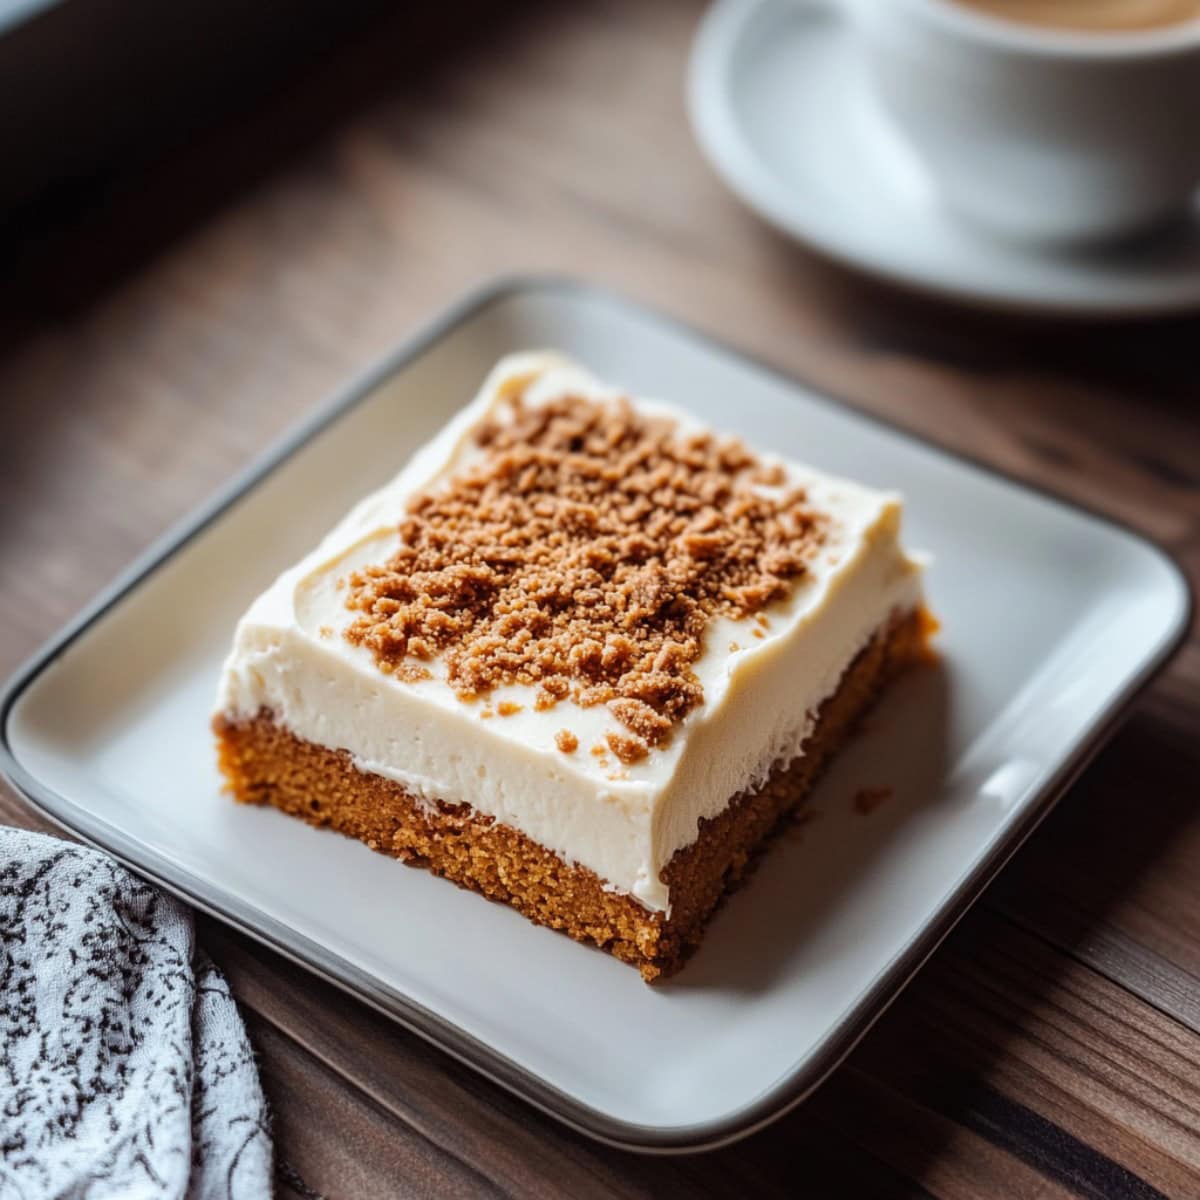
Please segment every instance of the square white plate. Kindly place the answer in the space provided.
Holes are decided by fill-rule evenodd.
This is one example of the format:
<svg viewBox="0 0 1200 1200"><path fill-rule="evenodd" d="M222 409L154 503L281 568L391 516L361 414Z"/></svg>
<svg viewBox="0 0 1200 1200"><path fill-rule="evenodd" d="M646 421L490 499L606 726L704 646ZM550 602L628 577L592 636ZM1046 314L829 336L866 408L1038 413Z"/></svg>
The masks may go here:
<svg viewBox="0 0 1200 1200"><path fill-rule="evenodd" d="M920 442L627 301L564 281L512 281L472 296L382 363L160 545L18 674L3 697L3 765L19 788L48 815L162 884L331 979L572 1126L614 1144L641 1149L698 1149L741 1137L796 1104L845 1055L1080 769L1137 688L1163 663L1186 629L1191 597L1182 575L1164 554L1135 535ZM677 402L754 443L907 495L907 543L934 553L928 592L942 623L942 662L900 682L820 785L812 820L773 847L753 881L721 911L691 964L668 986L648 988L629 967L350 840L266 810L236 806L220 793L208 723L219 667L241 610L284 567L300 556L363 493L381 483L472 394L494 360L511 350L560 347L611 381ZM850 800L860 786L891 786L889 802L865 816Z"/></svg>

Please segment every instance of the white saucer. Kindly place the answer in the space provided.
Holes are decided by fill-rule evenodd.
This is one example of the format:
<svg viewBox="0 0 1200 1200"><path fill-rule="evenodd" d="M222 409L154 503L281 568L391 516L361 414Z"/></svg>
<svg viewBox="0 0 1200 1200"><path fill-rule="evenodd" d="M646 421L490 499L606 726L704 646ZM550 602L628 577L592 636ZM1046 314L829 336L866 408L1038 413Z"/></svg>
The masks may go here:
<svg viewBox="0 0 1200 1200"><path fill-rule="evenodd" d="M1130 316L1168 313L1200 306L1200 206L1179 226L1119 247L1088 251L1048 251L1007 243L957 221L940 204L933 184L872 97L843 17L825 0L717 0L703 21L693 49L688 87L691 117L700 145L731 189L771 224L832 257L874 275L945 296L996 307L1078 316Z"/></svg>

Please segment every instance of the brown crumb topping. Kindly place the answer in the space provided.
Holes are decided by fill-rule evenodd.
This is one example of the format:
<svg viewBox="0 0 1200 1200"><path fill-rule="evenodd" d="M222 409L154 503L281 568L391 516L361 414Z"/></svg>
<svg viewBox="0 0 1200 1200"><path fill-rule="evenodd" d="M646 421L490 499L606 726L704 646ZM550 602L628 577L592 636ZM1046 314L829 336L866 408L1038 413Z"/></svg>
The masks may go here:
<svg viewBox="0 0 1200 1200"><path fill-rule="evenodd" d="M555 736L555 742L558 749L565 754L573 754L578 748L579 742L577 736L571 731L567 729L562 729L557 732Z"/></svg>
<svg viewBox="0 0 1200 1200"><path fill-rule="evenodd" d="M502 701L496 705L496 711L500 717L505 717L511 716L523 710L523 705L509 701Z"/></svg>
<svg viewBox="0 0 1200 1200"><path fill-rule="evenodd" d="M574 397L531 408L511 394L504 415L477 431L480 459L444 486L415 496L399 529L404 545L390 560L350 574L346 603L357 615L345 633L350 642L370 648L382 670L413 679L435 655L442 655L450 686L467 701L508 683L536 686L534 708L545 710L568 698L583 706L606 704L628 733L609 735L609 746L623 763L633 763L667 741L674 726L704 700L692 666L702 653L706 627L715 616L745 619L786 597L823 538L822 523L800 490L783 490L783 470L764 465L739 442L704 433L681 435L672 421L640 415L626 400L609 405Z"/></svg>
<svg viewBox="0 0 1200 1200"><path fill-rule="evenodd" d="M534 707L536 711L544 711L554 707L557 702L567 698L570 694L571 688L568 680L561 677L554 677L541 684L536 691Z"/></svg>
<svg viewBox="0 0 1200 1200"><path fill-rule="evenodd" d="M432 678L432 671L418 663L406 662L401 662L394 668L394 674L404 682L418 683Z"/></svg>
<svg viewBox="0 0 1200 1200"><path fill-rule="evenodd" d="M646 742L639 737L617 733L608 733L606 737L606 742L613 753L622 763L629 765L640 761L648 755L649 747Z"/></svg>

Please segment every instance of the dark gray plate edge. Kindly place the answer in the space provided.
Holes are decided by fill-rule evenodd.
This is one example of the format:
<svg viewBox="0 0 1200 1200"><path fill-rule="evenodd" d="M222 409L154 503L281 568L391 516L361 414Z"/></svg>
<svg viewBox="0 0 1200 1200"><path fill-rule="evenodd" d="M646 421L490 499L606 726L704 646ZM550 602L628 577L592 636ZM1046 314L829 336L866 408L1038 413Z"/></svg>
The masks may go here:
<svg viewBox="0 0 1200 1200"><path fill-rule="evenodd" d="M1126 708L1184 643L1195 602L1185 573L1165 549L1109 517L1006 474L973 457L944 448L656 310L604 289L561 275L505 275L470 292L401 343L237 475L212 498L162 536L90 604L14 673L0 694L0 770L39 813L81 839L108 851L130 868L363 1001L544 1112L589 1137L620 1149L665 1154L712 1150L749 1136L800 1104L851 1051L938 946L994 876L1025 841L1115 729ZM88 814L29 775L16 759L9 742L10 713L25 688L88 628L188 542L214 523L272 470L360 402L378 385L491 305L526 291L583 295L612 306L635 310L637 315L805 391L817 402L846 410L890 432L1101 523L1155 555L1174 578L1181 602L1177 621L1110 699L1086 740L1069 755L1017 823L980 864L959 883L936 918L892 960L852 1010L830 1030L821 1046L752 1102L717 1120L685 1126L647 1126L617 1120L572 1098L362 970L278 922L204 886L204 881L126 837L119 829Z"/></svg>

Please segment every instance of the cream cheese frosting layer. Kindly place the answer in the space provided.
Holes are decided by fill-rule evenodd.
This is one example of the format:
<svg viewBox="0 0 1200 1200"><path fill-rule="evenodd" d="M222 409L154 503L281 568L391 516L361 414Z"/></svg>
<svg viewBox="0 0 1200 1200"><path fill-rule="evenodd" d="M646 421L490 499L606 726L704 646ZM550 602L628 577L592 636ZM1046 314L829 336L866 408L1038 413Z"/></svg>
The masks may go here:
<svg viewBox="0 0 1200 1200"><path fill-rule="evenodd" d="M569 702L538 712L530 686L503 686L482 702L464 703L446 681L444 668L435 658L430 679L412 682L381 672L371 652L343 636L355 615L346 608L342 581L355 569L387 560L401 544L398 526L410 496L454 475L479 455L471 435L479 424L500 412L504 396L520 387L528 406L571 396L608 401L622 395L557 355L524 353L501 361L474 400L387 485L360 502L309 556L282 574L241 619L223 671L216 708L235 722L265 710L300 739L347 751L358 768L394 780L418 798L463 803L517 829L656 911L669 911L670 898L660 873L676 852L696 839L700 820L718 815L735 795L762 783L774 765L797 757L821 703L834 691L848 664L893 614L911 611L921 603L921 566L900 547L900 498L762 454L765 464L781 462L788 487L801 486L828 523L823 543L786 600L765 609L765 628L751 619L715 618L706 629L703 654L692 667L704 688L704 702L686 717L668 745L623 768L588 751L622 728L604 705L582 708ZM666 405L638 400L638 411L671 417L685 433L704 429L692 416ZM579 751L564 755L554 738L565 727L578 737ZM504 701L520 708L510 716L486 716L504 709Z"/></svg>

